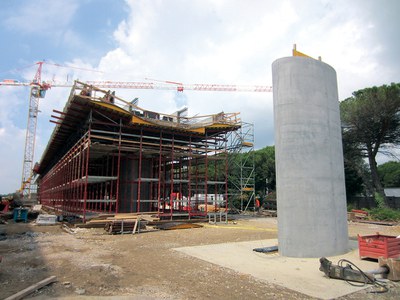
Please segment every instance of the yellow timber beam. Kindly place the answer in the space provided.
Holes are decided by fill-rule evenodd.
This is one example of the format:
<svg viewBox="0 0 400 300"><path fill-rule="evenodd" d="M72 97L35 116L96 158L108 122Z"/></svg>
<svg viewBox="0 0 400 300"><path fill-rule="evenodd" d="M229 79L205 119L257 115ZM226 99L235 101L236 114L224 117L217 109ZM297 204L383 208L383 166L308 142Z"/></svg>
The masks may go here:
<svg viewBox="0 0 400 300"><path fill-rule="evenodd" d="M314 58L301 52L296 49L296 44L293 45L292 55L294 56L298 56L311 58L315 59ZM321 57L319 55L318 60L322 61L321 60Z"/></svg>

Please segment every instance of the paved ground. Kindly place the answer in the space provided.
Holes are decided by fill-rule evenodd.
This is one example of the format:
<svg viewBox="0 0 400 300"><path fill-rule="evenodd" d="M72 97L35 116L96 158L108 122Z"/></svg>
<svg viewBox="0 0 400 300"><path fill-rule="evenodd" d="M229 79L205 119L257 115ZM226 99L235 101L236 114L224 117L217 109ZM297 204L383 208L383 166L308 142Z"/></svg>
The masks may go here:
<svg viewBox="0 0 400 300"><path fill-rule="evenodd" d="M249 249L256 245L263 246L277 238L276 218L242 218L223 226L208 225L202 228L170 231L157 231L134 235L107 235L103 229L79 229L73 234L66 233L58 226L36 226L32 224L12 223L0 226L0 255L4 257L0 267L0 299L7 297L43 279L53 275L57 276L58 281L38 291L30 297L37 299L217 299L314 299L315 295L305 291L298 291L283 285L285 278L274 281L268 280L250 274L246 270L236 269L222 263L228 257L226 248L220 249L216 248L217 254L201 248L204 256L218 258L218 262L210 262L206 259L199 259L175 249L197 247L222 244L240 248L248 241L247 251L255 256L244 259L243 252L234 253L229 262L240 262L241 267L253 269L254 265L266 260L265 255L252 253ZM350 236L354 239L358 233L363 235L378 232L394 235L400 235L400 226L393 227L352 223L349 227ZM364 290L343 297L339 299L393 299L400 298L400 287L395 283L387 294L371 294ZM321 273L316 266L311 268L314 275L321 277ZM278 275L276 266L272 266L268 273ZM306 275L305 269L301 266L294 272ZM330 283L325 289L332 289L333 280L325 279ZM278 265L286 263L281 260Z"/></svg>
<svg viewBox="0 0 400 300"><path fill-rule="evenodd" d="M176 248L175 250L220 266L228 268L240 273L247 274L262 281L279 285L312 297L323 299L331 299L350 294L361 290L368 287L358 287L352 286L344 281L336 280L330 280L325 277L323 272L319 272L319 258L295 258L281 257L278 253L268 254L259 253L252 251L255 248L274 246L278 244L277 238L276 239L263 240L244 242L228 243L200 246ZM358 248L349 249L349 253L336 257L330 257L329 260L337 264L337 261L342 258L347 259L354 263L363 270L373 270L376 266L376 262L372 261L360 260L358 257Z"/></svg>

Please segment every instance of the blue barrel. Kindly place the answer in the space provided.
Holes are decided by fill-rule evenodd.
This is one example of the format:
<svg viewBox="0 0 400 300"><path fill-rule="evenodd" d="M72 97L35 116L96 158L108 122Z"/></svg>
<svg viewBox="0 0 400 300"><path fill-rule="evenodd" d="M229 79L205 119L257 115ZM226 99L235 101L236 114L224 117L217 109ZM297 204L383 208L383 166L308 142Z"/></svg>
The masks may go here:
<svg viewBox="0 0 400 300"><path fill-rule="evenodd" d="M27 222L28 216L28 209L24 208L14 208L13 214L13 218L15 222L20 221Z"/></svg>

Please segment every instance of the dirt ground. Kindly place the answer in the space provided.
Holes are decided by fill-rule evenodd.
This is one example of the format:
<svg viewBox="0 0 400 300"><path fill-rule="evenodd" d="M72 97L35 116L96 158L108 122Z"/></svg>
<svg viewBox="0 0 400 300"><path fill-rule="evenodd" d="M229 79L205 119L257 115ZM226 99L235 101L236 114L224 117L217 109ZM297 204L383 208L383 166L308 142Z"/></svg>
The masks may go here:
<svg viewBox="0 0 400 300"><path fill-rule="evenodd" d="M0 225L0 256L4 257L0 265L0 300L5 298L52 275L57 276L57 282L42 288L26 298L35 299L98 299L101 295L107 299L295 299L310 299L310 297L282 287L256 280L250 276L184 255L172 249L179 247L277 238L277 218L256 218L247 216L217 227L204 223L205 227L180 230L154 231L137 234L109 235L102 229L76 229L74 234L68 233L59 226L38 226L33 223L15 223L11 220L6 224ZM364 235L378 232L382 234L400 235L400 226L385 226L355 223L349 223L349 234L354 240L358 234ZM388 293L380 294L371 294L364 290L339 299L400 299L400 284L394 284Z"/></svg>

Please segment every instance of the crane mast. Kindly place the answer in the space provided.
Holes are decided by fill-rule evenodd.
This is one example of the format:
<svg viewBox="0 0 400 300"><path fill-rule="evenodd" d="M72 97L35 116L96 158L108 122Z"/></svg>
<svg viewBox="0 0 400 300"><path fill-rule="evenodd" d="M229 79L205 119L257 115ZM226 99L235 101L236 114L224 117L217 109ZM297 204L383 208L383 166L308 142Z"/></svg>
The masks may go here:
<svg viewBox="0 0 400 300"><path fill-rule="evenodd" d="M41 74L43 62L38 62L38 68L31 84L29 102L27 126L25 144L23 164L22 173L22 178L20 191L22 194L24 199L30 198L33 185L31 184L33 172L33 165L35 145L36 135L37 120L39 109L39 99L44 97L46 90L50 88L50 85L41 82Z"/></svg>
<svg viewBox="0 0 400 300"><path fill-rule="evenodd" d="M21 192L24 198L30 197L31 190L31 186L30 184L32 177L33 162L34 156L35 141L37 121L39 98L34 95L34 87L31 87L30 92L30 96L28 112L28 118L26 134L23 164L22 173Z"/></svg>

